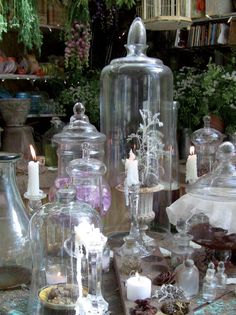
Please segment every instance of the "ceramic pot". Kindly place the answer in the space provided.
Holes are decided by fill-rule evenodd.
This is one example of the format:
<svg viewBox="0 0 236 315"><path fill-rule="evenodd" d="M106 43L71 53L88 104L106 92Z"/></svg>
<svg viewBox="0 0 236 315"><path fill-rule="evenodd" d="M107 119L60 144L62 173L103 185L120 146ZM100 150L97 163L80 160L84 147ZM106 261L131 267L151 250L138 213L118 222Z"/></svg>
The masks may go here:
<svg viewBox="0 0 236 315"><path fill-rule="evenodd" d="M0 112L6 126L23 126L26 120L27 116L28 115L31 101L30 99L9 98L5 99L0 99Z"/></svg>

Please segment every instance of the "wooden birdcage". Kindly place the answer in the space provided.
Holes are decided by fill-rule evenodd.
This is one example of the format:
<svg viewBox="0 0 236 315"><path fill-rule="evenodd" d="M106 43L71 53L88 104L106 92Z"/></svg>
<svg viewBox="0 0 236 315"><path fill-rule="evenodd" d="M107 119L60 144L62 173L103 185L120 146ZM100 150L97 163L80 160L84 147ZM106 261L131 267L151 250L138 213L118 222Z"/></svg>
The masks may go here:
<svg viewBox="0 0 236 315"><path fill-rule="evenodd" d="M137 4L136 9L137 7L137 15L140 16L143 20L147 29L152 30L167 30L178 29L178 28L190 26L192 21L192 17L196 17L194 10L194 4L193 0L140 0Z"/></svg>

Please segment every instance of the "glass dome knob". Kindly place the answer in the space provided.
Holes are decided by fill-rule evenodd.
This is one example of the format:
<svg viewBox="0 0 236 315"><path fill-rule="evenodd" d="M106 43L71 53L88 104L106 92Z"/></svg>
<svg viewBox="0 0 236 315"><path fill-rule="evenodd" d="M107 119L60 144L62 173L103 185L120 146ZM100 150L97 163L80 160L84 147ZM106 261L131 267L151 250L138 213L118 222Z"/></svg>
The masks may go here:
<svg viewBox="0 0 236 315"><path fill-rule="evenodd" d="M231 160L234 154L234 146L231 142L227 141L225 142L224 142L218 147L217 154L217 159L227 160Z"/></svg>
<svg viewBox="0 0 236 315"><path fill-rule="evenodd" d="M75 104L73 108L74 118L75 119L83 120L85 121L89 121L88 117L89 116L85 115L85 108L83 104L79 102L75 103Z"/></svg>
<svg viewBox="0 0 236 315"><path fill-rule="evenodd" d="M135 18L131 25L129 30L127 44L130 45L135 45L137 44L146 45L146 30L141 18L140 17L136 17L138 18Z"/></svg>
<svg viewBox="0 0 236 315"><path fill-rule="evenodd" d="M205 128L210 128L210 124L211 120L210 116L207 115L203 117L204 127Z"/></svg>

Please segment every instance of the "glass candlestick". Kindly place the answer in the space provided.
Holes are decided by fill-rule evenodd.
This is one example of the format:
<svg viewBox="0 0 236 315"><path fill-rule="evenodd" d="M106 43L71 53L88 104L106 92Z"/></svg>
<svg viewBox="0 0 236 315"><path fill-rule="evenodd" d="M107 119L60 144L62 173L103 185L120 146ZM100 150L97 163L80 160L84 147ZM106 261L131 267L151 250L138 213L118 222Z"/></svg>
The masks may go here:
<svg viewBox="0 0 236 315"><path fill-rule="evenodd" d="M80 246L83 245L87 262L88 282L88 293L86 297L80 297L77 301L75 311L76 309L76 315L83 315L96 314L101 315L105 314L108 310L108 304L103 297L101 288L102 280L102 259L104 248L106 244L107 238L101 233L99 228L95 228L89 224L84 222L75 227L75 241L79 242ZM78 255L77 260L77 275L78 283L81 282L78 275L81 275L81 267L80 258ZM66 245L68 249L68 242Z"/></svg>
<svg viewBox="0 0 236 315"><path fill-rule="evenodd" d="M140 185L138 184L134 184L126 188L120 185L116 186L118 190L122 190L122 188L125 193L125 196L128 202L127 203L129 207L130 220L131 220L130 226L130 230L128 234L128 238L136 240L135 245L134 243L135 250L139 252L140 257L144 257L150 255L151 253L147 247L145 245L144 241L140 232L139 223L139 209L140 189ZM124 252L126 249L126 238L124 238L125 243L117 250L117 254L123 256Z"/></svg>
<svg viewBox="0 0 236 315"><path fill-rule="evenodd" d="M41 190L39 190L39 194L37 195L30 195L26 192L25 191L24 196L27 200L28 198L28 214L30 218L42 205L42 201L45 197L46 199L47 194L45 193Z"/></svg>

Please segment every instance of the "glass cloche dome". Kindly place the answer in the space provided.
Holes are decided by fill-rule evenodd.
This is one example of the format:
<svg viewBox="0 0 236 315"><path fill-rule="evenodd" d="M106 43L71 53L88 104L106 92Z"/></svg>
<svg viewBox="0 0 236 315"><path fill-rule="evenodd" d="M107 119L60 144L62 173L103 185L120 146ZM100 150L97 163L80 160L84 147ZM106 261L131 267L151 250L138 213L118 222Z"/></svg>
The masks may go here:
<svg viewBox="0 0 236 315"><path fill-rule="evenodd" d="M28 313L36 315L57 314L62 314L71 315L75 314L75 304L79 294L79 290L77 266L77 260L74 254L75 250L76 229L82 223L88 224L97 228L101 229L101 220L98 212L86 203L75 201L75 190L72 186L71 188L58 190L57 195L59 199L55 202L46 204L41 207L41 209L32 216L29 226L31 247L33 263L31 290L28 306ZM83 293L86 294L84 291L88 290L88 276L85 269L84 276L82 275ZM83 266L83 257L81 263Z"/></svg>

